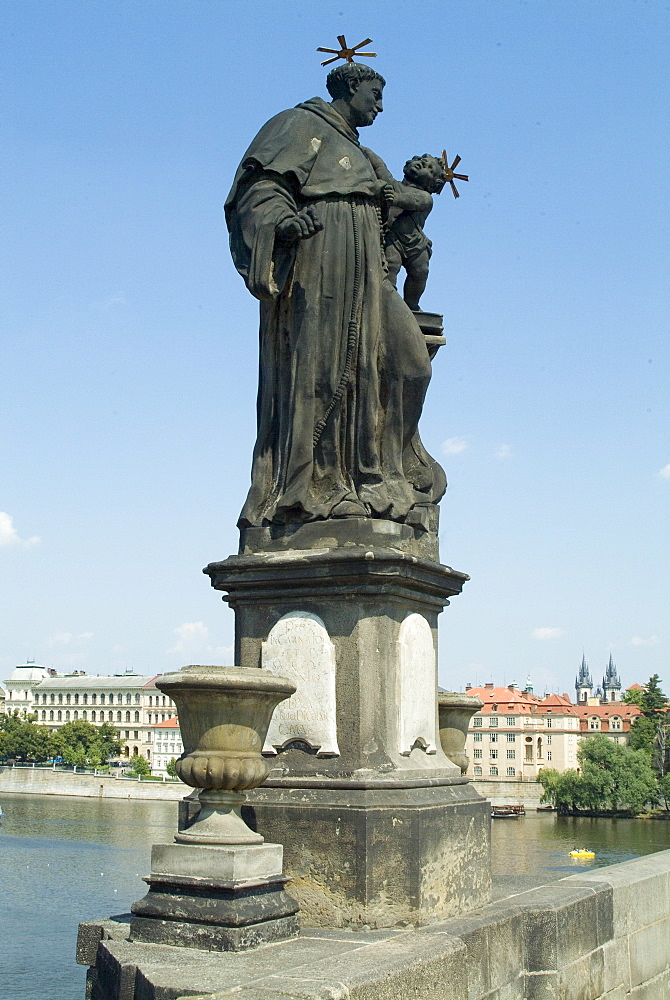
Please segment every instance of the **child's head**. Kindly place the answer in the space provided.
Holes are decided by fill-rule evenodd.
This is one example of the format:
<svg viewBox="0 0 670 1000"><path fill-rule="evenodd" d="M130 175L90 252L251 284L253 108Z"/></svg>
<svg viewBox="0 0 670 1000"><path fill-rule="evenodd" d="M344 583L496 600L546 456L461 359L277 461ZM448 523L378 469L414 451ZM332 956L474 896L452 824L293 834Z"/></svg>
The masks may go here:
<svg viewBox="0 0 670 1000"><path fill-rule="evenodd" d="M413 157L404 165L404 177L410 183L430 193L440 193L446 182L447 178L441 161L429 153Z"/></svg>

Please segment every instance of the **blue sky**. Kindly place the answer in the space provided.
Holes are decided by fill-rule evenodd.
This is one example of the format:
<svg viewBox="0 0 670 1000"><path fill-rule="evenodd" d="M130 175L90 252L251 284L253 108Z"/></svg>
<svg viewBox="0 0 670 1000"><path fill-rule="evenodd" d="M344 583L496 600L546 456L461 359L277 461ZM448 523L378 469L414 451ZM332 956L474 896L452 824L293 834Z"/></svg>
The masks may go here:
<svg viewBox="0 0 670 1000"><path fill-rule="evenodd" d="M28 658L61 670L165 672L190 662L232 662L233 617L199 570L237 550L236 520L247 489L255 420L257 307L231 265L221 209L239 159L259 126L276 112L326 90L317 46L372 37L386 85L384 113L363 137L398 176L408 155L447 148L471 179L457 201L443 192L426 226L435 249L423 307L444 313L448 343L438 356L421 426L425 445L445 466L451 484L442 505L441 559L473 578L442 616L439 657L442 686L533 680L536 690L571 690L583 648L598 679L611 649L625 685L659 672L667 688L670 455L668 399L668 7L665 3L483 0L413 3L255 3L170 0L4 0L1 35L3 208L0 400L0 677Z"/></svg>

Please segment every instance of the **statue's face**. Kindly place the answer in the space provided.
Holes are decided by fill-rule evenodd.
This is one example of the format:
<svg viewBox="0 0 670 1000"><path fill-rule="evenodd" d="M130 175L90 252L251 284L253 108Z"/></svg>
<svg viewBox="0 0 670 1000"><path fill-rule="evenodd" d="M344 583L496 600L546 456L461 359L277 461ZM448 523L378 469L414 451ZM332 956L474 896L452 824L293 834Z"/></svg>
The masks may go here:
<svg viewBox="0 0 670 1000"><path fill-rule="evenodd" d="M444 176L440 162L435 158L429 155L414 158L406 164L405 175L410 182L428 192L433 193L438 193L444 185Z"/></svg>
<svg viewBox="0 0 670 1000"><path fill-rule="evenodd" d="M354 127L363 127L371 125L374 121L377 115L383 111L382 99L383 85L377 77L371 80L362 80L352 93L348 102L353 118Z"/></svg>

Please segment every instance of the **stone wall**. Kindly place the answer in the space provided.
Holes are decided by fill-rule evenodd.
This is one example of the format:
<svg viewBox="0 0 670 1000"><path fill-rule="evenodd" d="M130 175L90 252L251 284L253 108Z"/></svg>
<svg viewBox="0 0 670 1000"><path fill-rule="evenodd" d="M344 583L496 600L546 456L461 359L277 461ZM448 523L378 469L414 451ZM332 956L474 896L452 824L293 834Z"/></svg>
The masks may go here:
<svg viewBox="0 0 670 1000"><path fill-rule="evenodd" d="M420 929L356 932L305 930L299 939L240 955L134 944L127 940L128 925L106 921L81 925L78 961L95 966L88 976L92 1000L161 1000L168 997L195 1000L350 1000L666 1000L670 995L670 850L581 874L497 902L472 913Z"/></svg>
<svg viewBox="0 0 670 1000"><path fill-rule="evenodd" d="M0 794L4 792L107 798L180 801L188 791L182 782L165 782L139 781L126 778L54 770L50 768L12 767L0 765Z"/></svg>
<svg viewBox="0 0 670 1000"><path fill-rule="evenodd" d="M490 801L493 805L522 804L528 809L534 809L539 806L543 789L541 785L534 781L523 781L510 779L488 780L479 780L470 778L471 783L478 793Z"/></svg>

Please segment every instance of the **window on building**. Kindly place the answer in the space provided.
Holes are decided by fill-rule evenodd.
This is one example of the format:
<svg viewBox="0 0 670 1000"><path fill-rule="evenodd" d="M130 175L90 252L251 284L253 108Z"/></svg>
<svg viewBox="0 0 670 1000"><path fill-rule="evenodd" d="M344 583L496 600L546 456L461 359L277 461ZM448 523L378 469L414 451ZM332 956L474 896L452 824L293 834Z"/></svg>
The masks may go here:
<svg viewBox="0 0 670 1000"><path fill-rule="evenodd" d="M615 716L610 721L610 727L609 725L610 730L615 730L619 731L622 727L620 718Z"/></svg>
<svg viewBox="0 0 670 1000"><path fill-rule="evenodd" d="M547 761L551 761L552 759L552 751L547 751L546 756Z"/></svg>
<svg viewBox="0 0 670 1000"><path fill-rule="evenodd" d="M130 711L126 711L125 716L125 720L126 722L130 722L131 720L131 715Z"/></svg>
<svg viewBox="0 0 670 1000"><path fill-rule="evenodd" d="M552 728L552 719L548 717L547 716L546 723L546 727L548 728Z"/></svg>
<svg viewBox="0 0 670 1000"><path fill-rule="evenodd" d="M49 720L52 721L54 720L54 711L52 710L50 710L49 715Z"/></svg>
<svg viewBox="0 0 670 1000"><path fill-rule="evenodd" d="M473 734L473 741L476 742L481 742L483 738L482 732L478 732Z"/></svg>
<svg viewBox="0 0 670 1000"><path fill-rule="evenodd" d="M511 727L515 725L516 723L516 718L514 717L507 717L505 721L506 725Z"/></svg>
<svg viewBox="0 0 670 1000"><path fill-rule="evenodd" d="M45 721L46 721L46 712L47 711L43 710L41 716L42 720Z"/></svg>
<svg viewBox="0 0 670 1000"><path fill-rule="evenodd" d="M119 722L123 721L122 720L122 713L119 711L117 711L116 721Z"/></svg>
<svg viewBox="0 0 670 1000"><path fill-rule="evenodd" d="M514 777L515 775L515 768L513 767L507 767L507 776Z"/></svg>
<svg viewBox="0 0 670 1000"><path fill-rule="evenodd" d="M114 712L110 711L108 713L108 721L111 722L113 721L113 713Z"/></svg>
<svg viewBox="0 0 670 1000"><path fill-rule="evenodd" d="M108 696L108 702L110 705L114 704L114 694L112 693L111 692Z"/></svg>
<svg viewBox="0 0 670 1000"><path fill-rule="evenodd" d="M515 758L515 750L513 749L507 749L506 754L507 759L514 760Z"/></svg>
<svg viewBox="0 0 670 1000"><path fill-rule="evenodd" d="M134 746L133 749L133 756L137 756L139 752L137 746Z"/></svg>
<svg viewBox="0 0 670 1000"><path fill-rule="evenodd" d="M102 693L100 695L100 705L104 705L105 703L105 695L106 694Z"/></svg>
<svg viewBox="0 0 670 1000"><path fill-rule="evenodd" d="M136 693L134 697L134 703L136 704L140 704L140 697L139 693Z"/></svg>
<svg viewBox="0 0 670 1000"><path fill-rule="evenodd" d="M506 735L506 740L508 743L512 743L516 741L516 734L512 732L508 732Z"/></svg>
<svg viewBox="0 0 670 1000"><path fill-rule="evenodd" d="M589 730L600 730L600 722L598 717L591 717L589 721Z"/></svg>
<svg viewBox="0 0 670 1000"><path fill-rule="evenodd" d="M482 718L480 717L475 716L473 720L473 727L481 727L482 725Z"/></svg>
<svg viewBox="0 0 670 1000"><path fill-rule="evenodd" d="M139 711L135 711L134 714L134 721L138 723L140 722L140 715Z"/></svg>
<svg viewBox="0 0 670 1000"><path fill-rule="evenodd" d="M48 695L44 694L42 696L42 704L46 704L47 702L47 696Z"/></svg>
<svg viewBox="0 0 670 1000"><path fill-rule="evenodd" d="M137 740L138 738L139 740L139 732L140 731L137 730L133 731L133 739Z"/></svg>
<svg viewBox="0 0 670 1000"><path fill-rule="evenodd" d="M549 746L552 742L552 734L547 734L546 738L546 742Z"/></svg>
<svg viewBox="0 0 670 1000"><path fill-rule="evenodd" d="M55 703L55 695L52 693L50 696L50 703L53 704Z"/></svg>
<svg viewBox="0 0 670 1000"><path fill-rule="evenodd" d="M86 693L84 693L82 697L82 703L84 704L88 704L88 694Z"/></svg>
<svg viewBox="0 0 670 1000"><path fill-rule="evenodd" d="M498 776L498 767L496 766L491 766L489 769L489 775L492 776Z"/></svg>
<svg viewBox="0 0 670 1000"><path fill-rule="evenodd" d="M68 692L66 695L66 703L69 704L71 703L71 696Z"/></svg>
<svg viewBox="0 0 670 1000"><path fill-rule="evenodd" d="M73 714L73 717L76 721L79 717L79 714L77 710L75 710Z"/></svg>
<svg viewBox="0 0 670 1000"><path fill-rule="evenodd" d="M153 696L150 695L149 698L149 706L151 707L153 704Z"/></svg>
<svg viewBox="0 0 670 1000"><path fill-rule="evenodd" d="M499 742L498 741L498 733L491 733L489 737L491 743Z"/></svg>
<svg viewBox="0 0 670 1000"><path fill-rule="evenodd" d="M57 715L57 721L62 721L62 711L60 710L58 710Z"/></svg>
<svg viewBox="0 0 670 1000"><path fill-rule="evenodd" d="M75 693L74 698L74 704L79 704L79 694L77 693Z"/></svg>
<svg viewBox="0 0 670 1000"><path fill-rule="evenodd" d="M162 706L165 706L166 704L166 696L163 695L162 698Z"/></svg>
<svg viewBox="0 0 670 1000"><path fill-rule="evenodd" d="M497 759L498 757L498 750L493 748L490 751L489 755L491 759Z"/></svg>
<svg viewBox="0 0 670 1000"><path fill-rule="evenodd" d="M533 748L532 744L528 744L525 748L525 758L527 762L532 762L533 758Z"/></svg>
<svg viewBox="0 0 670 1000"><path fill-rule="evenodd" d="M126 704L128 705L132 703L132 695L129 693L127 693L126 696Z"/></svg>
<svg viewBox="0 0 670 1000"><path fill-rule="evenodd" d="M96 704L97 702L97 694L95 693L94 692L91 696L91 704Z"/></svg>
<svg viewBox="0 0 670 1000"><path fill-rule="evenodd" d="M482 767L480 766L474 766L473 771L474 775L479 776L483 775L482 774Z"/></svg>
<svg viewBox="0 0 670 1000"><path fill-rule="evenodd" d="M63 697L62 693L59 693L58 698L58 702L59 704L63 704Z"/></svg>
<svg viewBox="0 0 670 1000"><path fill-rule="evenodd" d="M489 722L489 726L492 727L497 727L499 722L498 718L496 717L490 717Z"/></svg>
<svg viewBox="0 0 670 1000"><path fill-rule="evenodd" d="M91 713L91 720L92 722L96 722L96 712L94 709Z"/></svg>
<svg viewBox="0 0 670 1000"><path fill-rule="evenodd" d="M482 759L483 754L483 750L480 748L474 748L473 753L473 758L476 759Z"/></svg>
<svg viewBox="0 0 670 1000"><path fill-rule="evenodd" d="M68 710L66 710L65 715L65 720L68 721L70 720L70 711Z"/></svg>
<svg viewBox="0 0 670 1000"><path fill-rule="evenodd" d="M87 710L83 710L82 713L82 718L83 720L87 720Z"/></svg>

